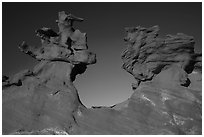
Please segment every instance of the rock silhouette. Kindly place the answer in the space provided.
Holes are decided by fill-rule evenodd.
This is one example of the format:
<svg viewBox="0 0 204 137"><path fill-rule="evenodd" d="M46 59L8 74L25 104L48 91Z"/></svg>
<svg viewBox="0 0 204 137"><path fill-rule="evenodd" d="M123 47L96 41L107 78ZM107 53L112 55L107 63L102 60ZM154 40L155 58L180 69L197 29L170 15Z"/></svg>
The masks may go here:
<svg viewBox="0 0 204 137"><path fill-rule="evenodd" d="M102 106L98 107L86 108L81 102L76 88L74 87L73 82L78 74L84 73L89 65L96 63L96 55L88 50L86 33L81 33L80 31L73 28L73 22L76 21L80 22L84 20L63 11L58 13L59 17L58 22L59 32L55 32L51 29L46 27L36 30L36 34L41 38L42 47L34 47L30 46L24 42L18 46L21 51L40 61L32 70L24 70L18 73L11 78L3 75L2 82L3 89L2 102L2 134L17 134L24 135L29 134L33 135L38 134L60 135L75 134L146 134L154 135L163 134L202 134L202 90L201 85L202 81L201 72L202 63L201 54L194 53L194 38L180 33L176 35L169 35L165 38L158 38L158 26L147 28L139 27L127 28L127 37L124 38L127 48L122 55L124 69L134 76L136 82L131 85L134 92L130 98L123 102L109 107Z"/></svg>

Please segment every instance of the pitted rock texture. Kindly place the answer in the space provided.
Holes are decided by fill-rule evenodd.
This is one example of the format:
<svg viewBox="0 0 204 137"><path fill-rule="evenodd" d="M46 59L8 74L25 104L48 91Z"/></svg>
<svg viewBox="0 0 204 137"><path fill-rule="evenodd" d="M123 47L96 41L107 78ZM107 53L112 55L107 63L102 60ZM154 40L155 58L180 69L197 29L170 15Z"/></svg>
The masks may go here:
<svg viewBox="0 0 204 137"><path fill-rule="evenodd" d="M20 50L40 61L32 70L24 70L18 73L11 78L4 76L2 80L3 85L2 104L2 134L29 135L49 135L86 134L113 134L117 135L122 134L151 135L202 134L202 90L201 86L202 80L200 68L202 67L201 58L201 54L198 55L193 52L193 38L182 34L178 36L172 36L166 39L167 44L160 45L164 39L156 38L158 27L153 27L149 29L139 27L127 30L131 32L125 40L128 42L128 49L123 53L124 68L135 77L136 82L132 84L134 92L130 98L121 103L109 107L101 106L97 106L90 108L86 108L81 102L73 82L76 78L76 75L84 73L88 65L96 63L96 58L95 54L89 51L86 41L86 34L73 29L73 21L80 21L84 20L64 12L59 12L59 18L57 21L59 28L58 34L51 29L45 27L36 31L37 36L41 37L42 47L37 48L29 46L24 42L20 46ZM191 62L196 65L189 68ZM150 48L142 49L147 44ZM161 54L164 50L166 54Z"/></svg>
<svg viewBox="0 0 204 137"><path fill-rule="evenodd" d="M198 58L202 55L194 53L194 38L181 33L174 35L168 35L164 38L158 38L158 34L159 28L158 26L154 26L149 28L144 28L139 26L139 27L126 28L127 35L124 39L128 48L123 52L122 57L124 63L123 66L124 69L134 76L134 77L138 82L150 80L164 69L171 67L173 65L177 65L183 69L186 73L190 73L193 71L195 62L196 63L201 61Z"/></svg>

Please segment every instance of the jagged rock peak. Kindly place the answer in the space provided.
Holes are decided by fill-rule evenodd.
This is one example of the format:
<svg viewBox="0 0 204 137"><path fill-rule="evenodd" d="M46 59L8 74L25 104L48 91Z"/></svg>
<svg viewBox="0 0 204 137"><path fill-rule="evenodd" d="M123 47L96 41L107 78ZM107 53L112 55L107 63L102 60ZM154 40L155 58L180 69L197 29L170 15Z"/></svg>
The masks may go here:
<svg viewBox="0 0 204 137"><path fill-rule="evenodd" d="M35 31L37 36L41 38L41 40L42 46L40 47L35 46L35 47L30 46L25 43L27 42L21 42L23 43L19 45L20 50L25 53L33 57L38 60L59 61L68 62L72 64L78 64L82 63L87 64L87 65L96 63L96 55L88 50L86 33L82 33L77 29L75 30L72 23L77 21L80 22L84 20L71 14L67 14L63 11L58 13L59 19L55 22L57 22L59 28L59 32L55 32L50 28L44 27Z"/></svg>
<svg viewBox="0 0 204 137"><path fill-rule="evenodd" d="M122 54L122 59L124 63L123 66L124 69L134 76L138 84L142 81L150 80L162 71L165 70L174 65L176 65L187 73L191 73L193 71L195 62L196 63L201 61L198 59L201 55L194 52L194 46L195 42L193 37L186 35L182 33L178 33L175 35L168 35L164 38L159 38L158 36L159 26L154 26L149 28L139 27L135 27L125 28L127 35L124 39L126 44L127 48Z"/></svg>

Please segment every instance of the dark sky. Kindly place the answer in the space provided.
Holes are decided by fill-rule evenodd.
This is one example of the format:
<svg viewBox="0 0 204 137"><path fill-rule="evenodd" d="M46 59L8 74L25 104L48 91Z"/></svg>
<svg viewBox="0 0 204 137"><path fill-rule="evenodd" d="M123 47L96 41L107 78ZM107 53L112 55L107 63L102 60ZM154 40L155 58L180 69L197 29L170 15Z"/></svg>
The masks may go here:
<svg viewBox="0 0 204 137"><path fill-rule="evenodd" d="M26 41L30 45L40 45L40 39L36 37L34 31L39 28L44 27L48 27L52 28L56 31L58 31L56 21L59 11L63 11L70 12L76 16L84 18L84 22L74 25L83 32L86 32L88 37L88 45L90 50L96 53L97 57L97 63L88 67L87 71L76 79L75 84L83 103L87 106L107 105L109 106L118 103L127 99L133 92L131 89L131 83L135 81L127 72L121 69L122 64L121 55L122 52L125 48L123 38L125 35L124 27L138 26L149 27L156 25L160 25L160 36L163 36L167 34L175 34L179 32L194 36L196 43L196 50L201 51L202 45L202 3L151 3L123 3L92 3L88 2L84 3L61 3L3 3L2 12L3 37L2 50L2 70L4 75L10 76L18 72L23 69L31 68L38 62L27 55L21 53L17 47L22 41Z"/></svg>

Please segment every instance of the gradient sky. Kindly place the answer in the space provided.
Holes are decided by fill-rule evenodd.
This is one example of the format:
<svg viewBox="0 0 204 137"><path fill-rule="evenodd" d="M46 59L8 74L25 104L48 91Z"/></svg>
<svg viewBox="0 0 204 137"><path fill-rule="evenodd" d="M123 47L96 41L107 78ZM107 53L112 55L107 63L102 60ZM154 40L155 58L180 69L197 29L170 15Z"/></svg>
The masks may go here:
<svg viewBox="0 0 204 137"><path fill-rule="evenodd" d="M202 3L131 3L74 3L61 3L3 3L2 10L3 37L2 50L2 70L4 75L11 76L23 69L30 69L39 62L20 52L17 46L23 41L25 41L30 45L40 45L40 39L35 36L35 30L42 27L48 27L52 28L56 31L58 31L55 21L57 19L59 11L63 11L70 12L75 15L86 19L81 23L75 23L76 28L87 33L88 39L88 44L90 51L96 52L97 58L97 63L94 65L90 65L85 73L77 77L74 83L79 93L80 98L84 105L88 107L93 106L98 106L102 105L109 106L123 101L130 97L133 92L131 89L131 85L134 81L133 77L121 68L122 65L121 54L125 48L123 39L125 35L124 27L128 27L137 26L150 27L154 25L160 25L160 36L163 36L167 34L175 34L179 32L194 36L196 42L195 46L197 51L201 51L202 45Z"/></svg>

